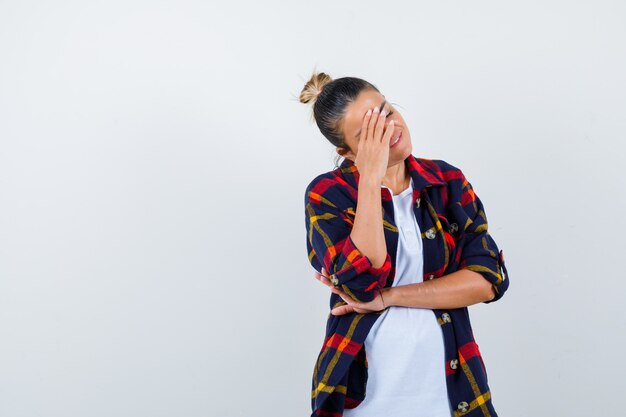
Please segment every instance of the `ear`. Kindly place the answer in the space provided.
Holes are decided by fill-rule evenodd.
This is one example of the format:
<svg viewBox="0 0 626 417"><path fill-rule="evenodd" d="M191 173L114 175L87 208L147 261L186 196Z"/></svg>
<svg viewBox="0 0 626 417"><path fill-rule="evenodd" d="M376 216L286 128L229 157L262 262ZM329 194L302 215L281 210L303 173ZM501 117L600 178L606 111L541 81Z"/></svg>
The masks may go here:
<svg viewBox="0 0 626 417"><path fill-rule="evenodd" d="M347 150L343 148L339 147L336 147L336 152L341 156L354 162L356 156L351 150Z"/></svg>

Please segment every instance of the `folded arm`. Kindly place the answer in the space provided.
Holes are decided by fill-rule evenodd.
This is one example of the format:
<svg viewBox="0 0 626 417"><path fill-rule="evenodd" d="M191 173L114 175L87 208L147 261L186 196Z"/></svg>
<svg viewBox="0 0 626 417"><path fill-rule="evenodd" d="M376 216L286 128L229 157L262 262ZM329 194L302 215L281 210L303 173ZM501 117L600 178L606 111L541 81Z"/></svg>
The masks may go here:
<svg viewBox="0 0 626 417"><path fill-rule="evenodd" d="M452 203L450 209L458 223L462 234L458 246L461 253L460 262L458 268L473 271L481 275L485 280L491 284L494 297L484 300L484 304L499 300L504 294L508 288L509 284L508 274L504 262L503 252L499 250L498 246L488 230L488 222L484 207L482 202L462 172L459 178L451 189L450 195Z"/></svg>
<svg viewBox="0 0 626 417"><path fill-rule="evenodd" d="M482 302L489 303L500 299L508 288L509 282L502 252L488 231L488 224L483 204L462 172L456 168L446 163L447 169L455 172L448 185L449 211L459 225L457 249L460 253L460 260L454 272L450 273L429 281L384 289L383 296L387 304L402 306L424 308L459 308Z"/></svg>
<svg viewBox="0 0 626 417"><path fill-rule="evenodd" d="M384 288L382 296L385 301L385 306L398 306L435 309L448 309L464 307L493 299L495 295L492 284L485 280L481 274L467 269L462 269L433 280L412 284L402 285L394 287Z"/></svg>
<svg viewBox="0 0 626 417"><path fill-rule="evenodd" d="M323 266L330 274L330 279L334 286L339 287L356 301L365 302L373 300L384 286L391 270L391 260L386 248L382 223L382 207L380 199L380 184L377 189L366 181L360 181L357 211L353 222L345 216L341 206L350 206L340 189L341 185L330 179L322 177L315 180L308 186L305 195L305 221L307 233L307 246L311 265L320 273Z"/></svg>

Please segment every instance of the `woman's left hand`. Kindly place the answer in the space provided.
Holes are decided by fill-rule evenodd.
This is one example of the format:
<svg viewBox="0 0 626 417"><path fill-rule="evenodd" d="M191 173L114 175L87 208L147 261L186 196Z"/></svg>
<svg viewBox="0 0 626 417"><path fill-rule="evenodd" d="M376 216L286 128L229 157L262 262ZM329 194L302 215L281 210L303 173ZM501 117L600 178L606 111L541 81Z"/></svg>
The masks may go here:
<svg viewBox="0 0 626 417"><path fill-rule="evenodd" d="M352 300L352 298L339 288L334 286L328 277L327 271L322 266L322 275L315 270L315 278L322 283L328 286L331 290L333 292L339 295L347 304L335 308L331 310L331 314L336 315L340 315L353 312L360 313L368 313L380 311L386 308L381 294L379 293L374 300L364 303Z"/></svg>

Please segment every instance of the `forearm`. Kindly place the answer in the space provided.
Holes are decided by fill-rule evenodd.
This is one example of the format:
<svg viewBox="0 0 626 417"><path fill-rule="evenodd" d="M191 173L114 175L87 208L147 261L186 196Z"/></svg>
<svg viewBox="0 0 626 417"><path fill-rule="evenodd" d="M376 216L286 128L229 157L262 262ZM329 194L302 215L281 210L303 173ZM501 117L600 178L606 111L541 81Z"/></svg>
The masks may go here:
<svg viewBox="0 0 626 417"><path fill-rule="evenodd" d="M354 223L351 233L351 237L355 245L361 252L371 260L372 266L377 268L382 266L387 256L387 251L382 219L381 190L381 185L363 174L360 179L358 189L358 201Z"/></svg>
<svg viewBox="0 0 626 417"><path fill-rule="evenodd" d="M461 269L453 273L431 280L413 284L384 288L382 294L386 306L399 306L419 308L442 309L448 309L464 307L492 299L495 295L492 284L479 273L465 269Z"/></svg>

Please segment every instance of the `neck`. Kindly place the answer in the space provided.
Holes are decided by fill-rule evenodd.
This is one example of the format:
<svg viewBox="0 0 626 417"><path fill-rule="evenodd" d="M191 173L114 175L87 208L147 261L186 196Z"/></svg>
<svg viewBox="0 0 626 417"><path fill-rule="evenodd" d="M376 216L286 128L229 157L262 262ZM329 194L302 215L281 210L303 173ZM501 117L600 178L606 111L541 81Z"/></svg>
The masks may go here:
<svg viewBox="0 0 626 417"><path fill-rule="evenodd" d="M404 160L392 166L388 167L387 171L385 175L382 180L382 185L386 186L393 190L398 190L403 191L410 183L410 176L408 170L406 166L406 160Z"/></svg>

